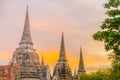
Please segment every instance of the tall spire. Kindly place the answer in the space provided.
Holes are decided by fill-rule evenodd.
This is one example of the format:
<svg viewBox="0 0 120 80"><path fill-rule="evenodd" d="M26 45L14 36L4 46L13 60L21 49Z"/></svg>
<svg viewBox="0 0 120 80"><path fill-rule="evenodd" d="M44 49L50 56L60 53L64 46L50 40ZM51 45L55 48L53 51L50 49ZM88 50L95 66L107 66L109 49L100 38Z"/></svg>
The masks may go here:
<svg viewBox="0 0 120 80"><path fill-rule="evenodd" d="M20 44L25 43L30 44L34 44L32 42L30 28L29 17L28 6L27 4L26 15L25 20L23 33Z"/></svg>
<svg viewBox="0 0 120 80"><path fill-rule="evenodd" d="M62 31L62 35L61 44L60 52L59 61L67 61L66 58L65 50L64 39L64 35Z"/></svg>
<svg viewBox="0 0 120 80"><path fill-rule="evenodd" d="M81 75L85 73L86 72L84 66L83 57L82 52L82 48L80 46L80 58L78 71L78 75Z"/></svg>
<svg viewBox="0 0 120 80"><path fill-rule="evenodd" d="M44 67L44 59L42 54L42 57L41 66Z"/></svg>

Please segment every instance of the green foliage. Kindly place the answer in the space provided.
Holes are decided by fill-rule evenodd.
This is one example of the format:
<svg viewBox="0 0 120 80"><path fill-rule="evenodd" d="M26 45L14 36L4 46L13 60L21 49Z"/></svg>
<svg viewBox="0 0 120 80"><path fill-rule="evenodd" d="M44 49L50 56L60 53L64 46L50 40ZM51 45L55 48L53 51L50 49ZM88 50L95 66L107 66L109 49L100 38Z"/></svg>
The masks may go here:
<svg viewBox="0 0 120 80"><path fill-rule="evenodd" d="M108 9L107 10L105 14L109 17L108 18L104 20L101 26L100 25L101 31L99 31L93 35L93 37L95 40L104 42L105 50L107 51L111 51L114 53L111 55L109 55L110 59L112 59L112 66L110 74L108 75L109 77L109 79L99 79L102 80L120 80L120 0L108 0L108 3L104 4L104 8ZM99 74L97 74L102 77L104 76ZM97 79L90 79L93 80L99 80ZM93 74L92 76L94 76Z"/></svg>
<svg viewBox="0 0 120 80"><path fill-rule="evenodd" d="M115 30L119 31L120 29L120 17L116 17L114 18L109 18L105 19L105 20L102 25L101 28L103 30L107 29L110 30L108 29ZM112 14L108 14L112 16L114 15Z"/></svg>
<svg viewBox="0 0 120 80"><path fill-rule="evenodd" d="M98 70L97 72L89 74L85 74L80 77L80 80L111 80L109 76L110 74L110 70L108 69L106 70Z"/></svg>
<svg viewBox="0 0 120 80"><path fill-rule="evenodd" d="M111 30L103 31L98 31L97 33L93 35L94 39L100 41L104 41L105 45L106 52L107 51L112 50L116 50L116 54L119 55L120 55L120 50L118 49L120 44L120 33L119 33L116 31L114 31L110 29Z"/></svg>
<svg viewBox="0 0 120 80"><path fill-rule="evenodd" d="M116 69L112 70L112 67L111 69L101 70L97 70L99 71L89 74L85 74L81 76L80 76L79 80L120 80L120 71ZM119 67L120 69L120 65L118 66L119 65L115 66L118 68ZM114 70L115 70L115 71L114 72Z"/></svg>
<svg viewBox="0 0 120 80"><path fill-rule="evenodd" d="M117 7L120 6L120 0L109 0L108 3L105 4L104 7L110 9L111 7L115 8L119 8Z"/></svg>
<svg viewBox="0 0 120 80"><path fill-rule="evenodd" d="M116 9L112 10L109 10L105 13L109 16L112 17L119 16L120 14L120 10Z"/></svg>
<svg viewBox="0 0 120 80"><path fill-rule="evenodd" d="M101 29L101 31L99 31L93 35L93 37L95 40L102 41L105 43L105 50L108 51L112 50L114 51L116 56L119 55L120 55L120 51L119 47L120 43L120 10L118 8L120 5L120 0L109 0L108 3L105 4L104 7L107 8L107 12L105 14L109 16L109 18L105 19L100 27Z"/></svg>

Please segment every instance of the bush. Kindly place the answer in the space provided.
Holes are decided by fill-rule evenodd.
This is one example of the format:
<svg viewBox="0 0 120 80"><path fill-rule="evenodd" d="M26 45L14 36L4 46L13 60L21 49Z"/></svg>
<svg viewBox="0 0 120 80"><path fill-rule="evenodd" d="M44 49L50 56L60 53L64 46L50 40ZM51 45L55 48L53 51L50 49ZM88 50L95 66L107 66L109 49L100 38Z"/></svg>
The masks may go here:
<svg viewBox="0 0 120 80"><path fill-rule="evenodd" d="M110 78L111 70L109 69L105 70L98 70L97 72L88 74L85 74L79 77L81 78L78 80L112 80Z"/></svg>

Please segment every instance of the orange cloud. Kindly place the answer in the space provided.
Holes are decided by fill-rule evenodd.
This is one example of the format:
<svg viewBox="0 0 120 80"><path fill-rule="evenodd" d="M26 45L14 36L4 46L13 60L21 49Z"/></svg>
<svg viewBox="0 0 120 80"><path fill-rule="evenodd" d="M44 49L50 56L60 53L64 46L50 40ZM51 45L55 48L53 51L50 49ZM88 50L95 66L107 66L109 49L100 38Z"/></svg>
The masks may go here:
<svg viewBox="0 0 120 80"><path fill-rule="evenodd" d="M107 56L105 57L100 57L88 56L84 56L83 55L84 59L85 68L99 68L104 65L107 66L110 64L109 59L108 61ZM58 59L59 59L59 52L55 50L53 51L47 51L47 53L44 53L43 51L45 63L49 65L52 70L54 69L55 65L56 64ZM75 69L75 68L78 69L79 61L79 54L78 56L74 56L72 55L67 51L66 50L66 54L68 62L73 72ZM39 56L41 60L41 53Z"/></svg>

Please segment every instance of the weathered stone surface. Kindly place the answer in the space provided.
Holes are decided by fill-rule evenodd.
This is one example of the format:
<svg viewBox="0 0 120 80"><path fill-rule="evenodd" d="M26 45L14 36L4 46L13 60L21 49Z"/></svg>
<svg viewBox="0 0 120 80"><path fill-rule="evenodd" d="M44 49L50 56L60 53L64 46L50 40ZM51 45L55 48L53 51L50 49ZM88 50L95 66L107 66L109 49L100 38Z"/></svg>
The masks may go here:
<svg viewBox="0 0 120 80"><path fill-rule="evenodd" d="M39 80L41 79L33 78L24 78L22 79L19 80Z"/></svg>
<svg viewBox="0 0 120 80"><path fill-rule="evenodd" d="M64 40L64 36L62 32L61 46L60 50L60 54L59 59L54 69L53 74L52 80L63 80L64 77L66 80L72 80L72 74L71 69L68 63L66 62L68 62L66 58L65 49Z"/></svg>
<svg viewBox="0 0 120 80"><path fill-rule="evenodd" d="M30 31L29 16L28 12L28 8L27 6L26 15L24 27L23 34L21 40L19 44L19 47L14 51L12 59L12 63L16 63L20 65L20 74L21 80L42 80L40 79L45 80L50 80L50 73L49 66L44 65L43 61L41 66L40 67L40 63L38 54L37 54L35 49L33 48L33 44Z"/></svg>

